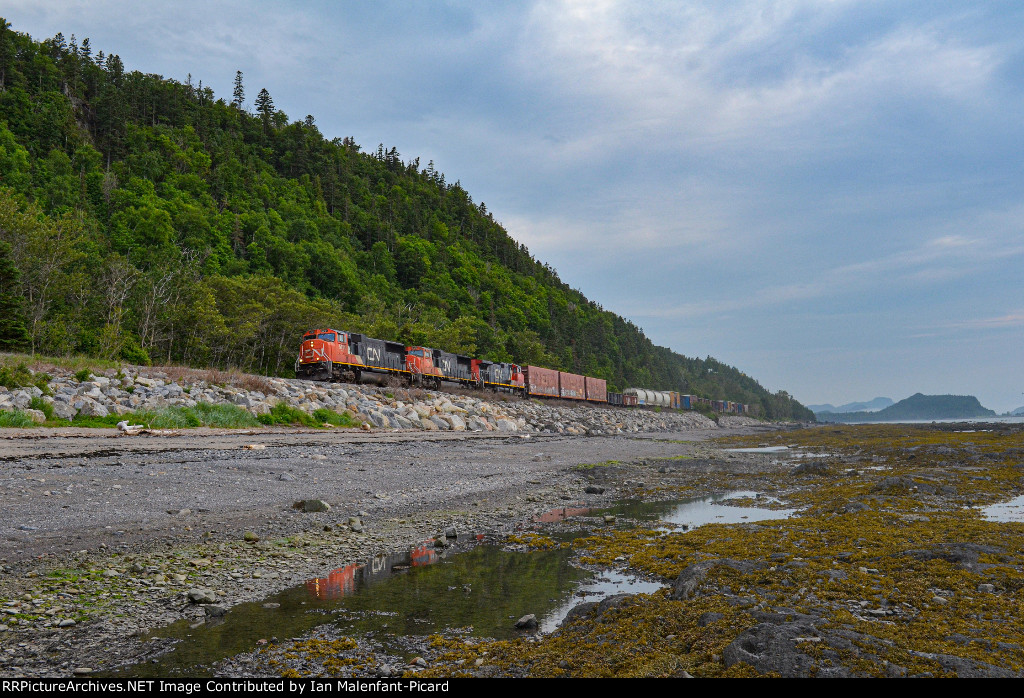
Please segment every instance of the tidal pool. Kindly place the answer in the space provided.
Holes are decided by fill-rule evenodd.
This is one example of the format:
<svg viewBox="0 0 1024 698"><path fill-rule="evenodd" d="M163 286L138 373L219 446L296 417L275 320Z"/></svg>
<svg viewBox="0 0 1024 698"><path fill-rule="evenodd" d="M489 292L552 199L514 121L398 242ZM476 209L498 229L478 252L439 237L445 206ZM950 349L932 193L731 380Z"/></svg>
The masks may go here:
<svg viewBox="0 0 1024 698"><path fill-rule="evenodd" d="M779 501L765 497L754 491L734 491L710 496L663 502L645 502L637 500L624 501L599 513L604 513L635 520L657 522L670 527L684 527L691 528L712 523L734 524L786 518L795 513L796 509L774 509L744 506L736 506L728 504L729 500L744 499L760 499L767 503Z"/></svg>
<svg viewBox="0 0 1024 698"><path fill-rule="evenodd" d="M790 451L790 446L770 446L768 447L748 447L724 449L726 452L737 453L780 453Z"/></svg>
<svg viewBox="0 0 1024 698"><path fill-rule="evenodd" d="M997 503L982 508L982 513L988 520L999 522L1024 522L1024 494L1005 502Z"/></svg>
<svg viewBox="0 0 1024 698"><path fill-rule="evenodd" d="M351 636L369 635L395 654L404 655L399 639L406 635L421 636L456 628L472 636L502 639L514 637L524 632L514 629L515 620L530 613L536 615L542 632L552 632L575 605L619 593L651 593L665 586L612 569L596 573L570 564L575 554L569 549L511 552L489 542L482 536L470 536L456 543L474 547L437 549L430 540L403 552L340 567L260 601L235 605L223 617L196 622L183 620L150 633L146 639L176 640L173 648L155 659L124 669L119 676L208 676L216 662L252 650L269 641L299 637L318 626L330 623ZM744 491L671 502L626 501L599 512L582 507L565 507L544 521L611 513L622 519L617 525L631 525L628 520L657 522L662 528L691 528L710 523L735 523L784 518L794 511L727 505L730 499L758 496L755 492Z"/></svg>

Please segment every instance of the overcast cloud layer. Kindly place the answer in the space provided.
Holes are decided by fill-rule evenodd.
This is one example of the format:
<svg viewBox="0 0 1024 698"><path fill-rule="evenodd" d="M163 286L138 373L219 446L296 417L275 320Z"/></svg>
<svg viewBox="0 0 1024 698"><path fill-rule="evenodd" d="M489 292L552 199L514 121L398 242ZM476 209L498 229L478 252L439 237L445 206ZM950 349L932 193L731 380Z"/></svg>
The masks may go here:
<svg viewBox="0 0 1024 698"><path fill-rule="evenodd" d="M1000 412L1024 404L1024 5L1019 2L684 2L572 1L530 2L250 2L216 0L153 3L8 0L1 11L16 29L41 40L60 32L91 38L92 48L120 54L127 67L183 80L190 74L229 100L235 70L243 70L249 100L264 86L292 120L312 113L326 136L353 136L366 150L395 145L405 158L430 161L487 206L515 237L587 296L640 324L654 341L689 355L712 355L807 403L905 397L914 392L972 394Z"/></svg>

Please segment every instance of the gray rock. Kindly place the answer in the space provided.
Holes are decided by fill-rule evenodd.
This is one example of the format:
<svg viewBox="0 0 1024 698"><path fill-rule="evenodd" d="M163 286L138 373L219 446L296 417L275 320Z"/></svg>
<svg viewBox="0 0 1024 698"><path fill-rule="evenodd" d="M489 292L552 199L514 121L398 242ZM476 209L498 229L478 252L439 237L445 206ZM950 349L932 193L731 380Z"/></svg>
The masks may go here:
<svg viewBox="0 0 1024 698"><path fill-rule="evenodd" d="M330 511L330 506L326 501L319 499L308 499L294 502L293 507L307 513L322 512Z"/></svg>
<svg viewBox="0 0 1024 698"><path fill-rule="evenodd" d="M44 423L46 419L45 413L39 410L33 409L25 409L23 412L31 418L33 422L40 424Z"/></svg>
<svg viewBox="0 0 1024 698"><path fill-rule="evenodd" d="M994 546L966 543L946 543L927 550L906 550L905 555L924 561L939 559L958 565L967 570L976 570L979 566L979 559L981 554L996 555L1004 552L1002 548Z"/></svg>
<svg viewBox="0 0 1024 698"><path fill-rule="evenodd" d="M1001 678L1017 677L1021 676L1011 670L967 658L945 654L938 654L910 651L910 654L937 662L943 669L954 673L960 678Z"/></svg>
<svg viewBox="0 0 1024 698"><path fill-rule="evenodd" d="M592 614L596 617L611 609L617 608L629 602L632 598L631 594L622 593L610 596L598 602L587 602L579 604L570 609L560 624L560 626L565 626L577 620Z"/></svg>
<svg viewBox="0 0 1024 698"><path fill-rule="evenodd" d="M204 606L204 611L207 618L217 618L225 616L228 611L228 607L221 604L216 604L211 602ZM199 604L204 602L195 602Z"/></svg>
<svg viewBox="0 0 1024 698"><path fill-rule="evenodd" d="M593 485L585 487L585 493L590 494L595 494L600 495L605 492L605 488Z"/></svg>
<svg viewBox="0 0 1024 698"><path fill-rule="evenodd" d="M930 484L917 482L907 477L886 477L880 481L871 488L872 493L903 494L913 492L917 492L927 494L933 494L937 489Z"/></svg>
<svg viewBox="0 0 1024 698"><path fill-rule="evenodd" d="M818 668L815 659L797 648L796 638L818 637L818 630L809 622L804 621L778 624L762 623L744 631L723 651L722 660L727 668L739 663L746 663L761 673L777 672L784 677L808 677Z"/></svg>
<svg viewBox="0 0 1024 698"><path fill-rule="evenodd" d="M294 481L297 479L289 473L282 473L276 478L280 481Z"/></svg>
<svg viewBox="0 0 1024 698"><path fill-rule="evenodd" d="M187 597L191 603L204 605L217 603L218 597L214 591L208 588L197 587L191 589L186 592Z"/></svg>
<svg viewBox="0 0 1024 698"><path fill-rule="evenodd" d="M698 626L705 627L725 617L724 614L716 612L704 612L698 619Z"/></svg>
<svg viewBox="0 0 1024 698"><path fill-rule="evenodd" d="M88 417L95 417L102 418L109 415L108 409L104 406L92 400L84 399L86 400L82 400L82 405L78 410L78 414Z"/></svg>
<svg viewBox="0 0 1024 698"><path fill-rule="evenodd" d="M768 563L727 559L704 560L682 570L676 580L669 598L676 600L686 600L696 596L701 584L712 569L718 566L726 566L743 573L748 573L766 567Z"/></svg>
<svg viewBox="0 0 1024 698"><path fill-rule="evenodd" d="M534 630L538 628L539 624L536 618L535 614L529 614L522 617L515 622L514 627L523 630Z"/></svg>
<svg viewBox="0 0 1024 698"><path fill-rule="evenodd" d="M819 461L808 461L798 465L790 471L790 475L827 475L830 473L827 465Z"/></svg>

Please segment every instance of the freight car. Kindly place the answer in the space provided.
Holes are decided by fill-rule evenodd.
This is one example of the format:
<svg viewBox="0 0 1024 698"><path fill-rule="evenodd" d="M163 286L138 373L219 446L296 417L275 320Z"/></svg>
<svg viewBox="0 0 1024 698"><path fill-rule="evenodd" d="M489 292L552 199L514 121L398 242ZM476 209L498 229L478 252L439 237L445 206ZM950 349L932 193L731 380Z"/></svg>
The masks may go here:
<svg viewBox="0 0 1024 698"><path fill-rule="evenodd" d="M407 346L401 343L328 328L312 330L303 335L294 371L298 377L321 381L358 382L396 377L410 384L439 389L444 381L468 387L510 392L527 396L562 399L627 407L639 406L678 409L695 409L707 407L723 412L747 413L750 406L724 401L713 401L676 392L629 388L622 393L608 392L606 380L529 365L522 367L513 363L487 361L424 346Z"/></svg>

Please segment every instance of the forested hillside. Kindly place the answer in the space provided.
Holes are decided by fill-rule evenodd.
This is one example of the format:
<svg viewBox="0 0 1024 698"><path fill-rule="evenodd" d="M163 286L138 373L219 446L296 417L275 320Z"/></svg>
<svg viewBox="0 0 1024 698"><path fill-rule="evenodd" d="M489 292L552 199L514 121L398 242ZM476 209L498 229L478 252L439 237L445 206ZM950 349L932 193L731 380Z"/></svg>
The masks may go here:
<svg viewBox="0 0 1024 698"><path fill-rule="evenodd" d="M633 323L603 309L560 281L557 273L520 246L466 190L429 164L381 145L366 154L351 138L327 140L311 115L295 121L276 108L267 90L251 90L239 72L230 103L190 77L185 83L127 69L118 56L61 35L38 43L0 20L0 242L0 287L21 310L4 313L0 346L23 344L31 351L52 355L80 353L129 361L226 366L288 376L302 331L329 326L491 358L543 365L607 378L616 389L632 386L674 390L759 405L767 417L813 419L813 415L783 392L771 394L747 375L711 359L691 359L652 344Z"/></svg>

